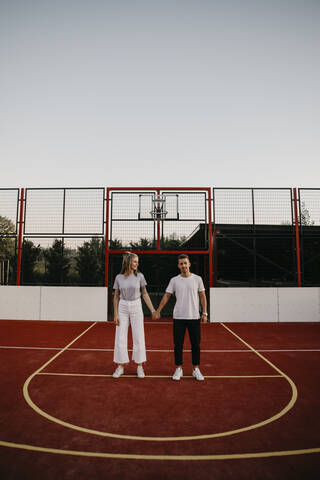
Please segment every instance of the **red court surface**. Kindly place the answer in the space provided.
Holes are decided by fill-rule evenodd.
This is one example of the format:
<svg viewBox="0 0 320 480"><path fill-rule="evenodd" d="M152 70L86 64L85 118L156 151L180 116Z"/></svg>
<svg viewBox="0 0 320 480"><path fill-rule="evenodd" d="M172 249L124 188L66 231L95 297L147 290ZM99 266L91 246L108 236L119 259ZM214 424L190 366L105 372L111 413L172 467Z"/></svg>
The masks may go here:
<svg viewBox="0 0 320 480"><path fill-rule="evenodd" d="M185 338L184 375L180 382L172 382L173 363L172 324L163 322L145 324L147 352L146 379L137 379L135 366L130 363L121 379L112 379L114 324L107 323L0 321L1 386L0 409L0 480L69 479L85 480L92 479L184 479L251 480L318 478L320 469L320 324L202 324L201 369L206 378L204 382L197 382L191 375L192 366L189 339Z"/></svg>

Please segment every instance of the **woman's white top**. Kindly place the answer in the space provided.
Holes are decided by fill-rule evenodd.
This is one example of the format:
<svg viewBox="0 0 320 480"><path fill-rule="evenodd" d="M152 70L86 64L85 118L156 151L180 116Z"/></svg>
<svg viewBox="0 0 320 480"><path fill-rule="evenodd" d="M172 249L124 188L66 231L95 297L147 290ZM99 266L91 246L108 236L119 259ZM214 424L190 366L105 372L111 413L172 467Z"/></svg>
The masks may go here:
<svg viewBox="0 0 320 480"><path fill-rule="evenodd" d="M192 274L188 277L183 277L180 275L173 277L170 281L166 291L171 294L175 293L176 297L176 302L173 313L173 319L200 319L199 300L199 292L203 291L205 290L202 278L196 274Z"/></svg>
<svg viewBox="0 0 320 480"><path fill-rule="evenodd" d="M138 300L141 296L141 287L143 287L147 284L143 274L139 272L136 275L132 273L128 277L123 274L119 274L116 276L113 288L115 290L120 290L120 299L130 301Z"/></svg>

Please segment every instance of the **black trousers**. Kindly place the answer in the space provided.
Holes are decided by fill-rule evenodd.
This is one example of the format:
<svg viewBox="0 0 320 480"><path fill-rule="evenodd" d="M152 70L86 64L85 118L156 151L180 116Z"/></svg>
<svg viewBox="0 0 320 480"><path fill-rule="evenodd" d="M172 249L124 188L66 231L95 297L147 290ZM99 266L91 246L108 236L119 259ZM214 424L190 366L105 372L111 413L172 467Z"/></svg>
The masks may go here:
<svg viewBox="0 0 320 480"><path fill-rule="evenodd" d="M196 320L192 320L174 319L173 322L174 351L176 365L182 365L183 355L183 347L186 329L188 330L190 340L192 349L192 365L200 365L200 346L201 336L200 319Z"/></svg>

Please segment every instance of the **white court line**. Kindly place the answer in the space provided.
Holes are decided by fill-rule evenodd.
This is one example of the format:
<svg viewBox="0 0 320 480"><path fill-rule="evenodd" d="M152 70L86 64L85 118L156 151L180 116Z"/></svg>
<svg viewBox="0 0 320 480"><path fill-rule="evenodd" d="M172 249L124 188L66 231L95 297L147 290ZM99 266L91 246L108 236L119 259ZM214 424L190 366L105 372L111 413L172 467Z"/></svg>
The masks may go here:
<svg viewBox="0 0 320 480"><path fill-rule="evenodd" d="M0 349L4 349L37 350L60 351L64 347L47 347L25 346L12 346L0 345ZM262 350L256 349L257 352L283 353L290 352L296 353L311 352L320 352L320 349L260 349ZM201 353L252 353L251 349L232 349L210 350L201 349ZM114 348L69 348L68 351L101 352L113 352ZM153 352L168 353L175 351L172 349L147 349L146 352ZM192 351L187 349L183 352L190 352ZM132 349L128 349L129 352L132 352Z"/></svg>
<svg viewBox="0 0 320 480"><path fill-rule="evenodd" d="M206 375L205 378L208 379L255 379L260 378L258 379L273 378L283 378L283 375L218 375L214 376ZM111 374L94 374L74 373L52 372L41 372L37 375L54 376L79 377L102 377L104 378L108 377L112 378L114 376ZM149 374L144 378L172 378L172 375L153 375ZM137 378L137 376L132 374L125 374L120 377L123 378ZM195 378L191 375L183 375L183 378L188 378L192 379Z"/></svg>
<svg viewBox="0 0 320 480"><path fill-rule="evenodd" d="M43 347L25 346L0 346L0 349L11 349L30 350L57 350L57 351L62 349L62 346L61 348L55 347Z"/></svg>

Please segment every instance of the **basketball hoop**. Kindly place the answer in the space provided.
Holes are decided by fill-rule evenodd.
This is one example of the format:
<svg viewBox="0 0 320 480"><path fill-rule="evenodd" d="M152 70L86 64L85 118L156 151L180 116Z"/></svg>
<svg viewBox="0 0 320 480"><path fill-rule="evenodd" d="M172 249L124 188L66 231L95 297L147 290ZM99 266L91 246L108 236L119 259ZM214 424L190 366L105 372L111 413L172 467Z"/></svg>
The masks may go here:
<svg viewBox="0 0 320 480"><path fill-rule="evenodd" d="M152 197L152 209L150 212L151 217L156 221L161 220L165 220L168 212L165 208L166 198L160 195L157 195Z"/></svg>

